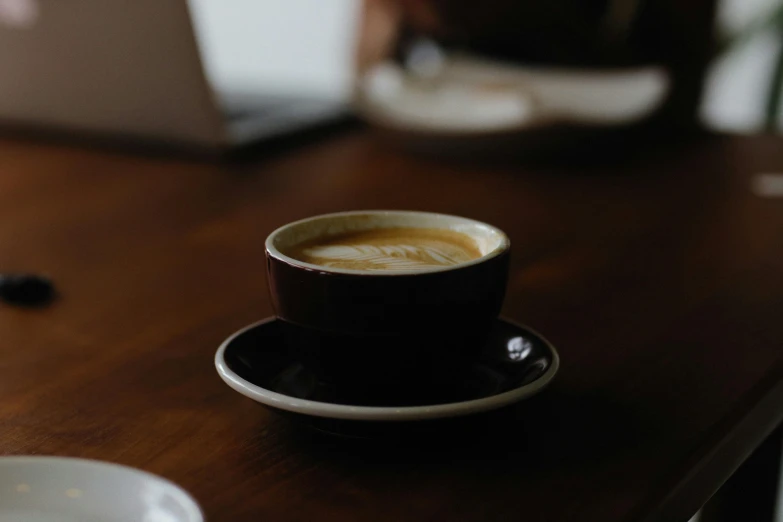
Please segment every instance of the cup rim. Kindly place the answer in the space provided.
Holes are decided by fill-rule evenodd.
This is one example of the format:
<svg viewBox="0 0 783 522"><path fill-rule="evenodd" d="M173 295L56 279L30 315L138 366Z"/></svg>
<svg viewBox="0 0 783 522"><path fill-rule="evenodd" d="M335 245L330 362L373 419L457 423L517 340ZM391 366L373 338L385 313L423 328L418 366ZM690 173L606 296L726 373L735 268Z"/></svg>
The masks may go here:
<svg viewBox="0 0 783 522"><path fill-rule="evenodd" d="M357 210L320 214L294 221L281 226L270 233L265 240L265 248L267 255L288 265L310 271L333 274L385 277L423 275L457 270L484 263L508 251L510 247L510 241L505 232L494 226L484 222L470 218L450 214L424 211L400 210L368 209L370 210ZM402 215L428 217L438 217L458 220L489 229L500 238L499 244L489 252L477 258L459 264L419 269L387 271L373 271L328 267L298 260L280 252L274 245L274 239L281 233L295 226L320 219L335 218L355 215Z"/></svg>

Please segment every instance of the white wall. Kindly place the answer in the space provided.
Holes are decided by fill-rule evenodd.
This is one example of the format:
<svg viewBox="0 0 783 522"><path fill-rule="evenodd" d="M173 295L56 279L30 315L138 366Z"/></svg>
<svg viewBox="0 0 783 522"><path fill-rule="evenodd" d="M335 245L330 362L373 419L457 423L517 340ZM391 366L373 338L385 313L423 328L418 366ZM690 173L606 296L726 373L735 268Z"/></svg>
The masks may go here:
<svg viewBox="0 0 783 522"><path fill-rule="evenodd" d="M766 32L755 37L745 45L734 50L717 60L708 79L702 109L702 116L708 125L722 130L737 131L757 131L763 126L764 111L774 60L781 47L780 37L770 32ZM733 34L743 29L757 17L776 5L780 5L783 0L721 0L718 16L718 32ZM783 125L783 112L778 120Z"/></svg>
<svg viewBox="0 0 783 522"><path fill-rule="evenodd" d="M218 87L225 86L296 93L315 93L343 98L348 96L351 79L351 71L359 4L359 0L189 0L190 6L208 74Z"/></svg>

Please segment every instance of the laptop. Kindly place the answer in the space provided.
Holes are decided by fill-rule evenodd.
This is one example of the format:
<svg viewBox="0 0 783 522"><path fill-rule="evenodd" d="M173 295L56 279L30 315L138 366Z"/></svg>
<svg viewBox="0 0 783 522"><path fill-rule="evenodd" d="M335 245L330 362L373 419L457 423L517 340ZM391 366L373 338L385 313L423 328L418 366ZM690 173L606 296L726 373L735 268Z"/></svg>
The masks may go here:
<svg viewBox="0 0 783 522"><path fill-rule="evenodd" d="M84 132L92 135L126 137L182 144L221 150L344 120L349 112L344 100L270 92L260 93L228 88L214 90L206 75L186 0L0 0L0 123L18 126Z"/></svg>

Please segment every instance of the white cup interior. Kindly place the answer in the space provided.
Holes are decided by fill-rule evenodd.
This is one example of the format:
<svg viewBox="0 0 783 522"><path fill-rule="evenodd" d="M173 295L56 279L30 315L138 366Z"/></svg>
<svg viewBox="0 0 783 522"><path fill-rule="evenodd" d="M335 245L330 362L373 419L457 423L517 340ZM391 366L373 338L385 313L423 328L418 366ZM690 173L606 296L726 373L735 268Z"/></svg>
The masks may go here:
<svg viewBox="0 0 783 522"><path fill-rule="evenodd" d="M473 239L481 257L455 265L407 270L373 270L372 275L423 273L451 270L482 262L507 250L510 245L509 239L500 229L482 222L457 216L435 213L411 211L378 211L355 211L321 215L294 222L279 228L270 234L266 241L266 248L269 255L293 265L326 272L357 274L367 274L367 271L314 265L291 257L283 253L302 243L321 237L329 237L351 232L387 228L424 228L445 229L461 233Z"/></svg>

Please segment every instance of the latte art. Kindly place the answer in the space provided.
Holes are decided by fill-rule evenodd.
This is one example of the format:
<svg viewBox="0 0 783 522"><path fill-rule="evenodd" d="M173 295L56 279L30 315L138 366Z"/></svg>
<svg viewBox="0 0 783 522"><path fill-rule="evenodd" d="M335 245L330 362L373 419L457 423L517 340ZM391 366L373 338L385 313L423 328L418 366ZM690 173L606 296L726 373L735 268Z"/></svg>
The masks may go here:
<svg viewBox="0 0 783 522"><path fill-rule="evenodd" d="M429 247L409 245L386 245L382 246L364 245L336 245L330 246L313 247L304 251L304 255L321 260L318 264L335 267L345 263L360 263L368 265L364 269L372 270L373 268L386 270L393 269L407 270L419 268L445 266L458 264L471 258L460 259L452 253L435 247Z"/></svg>
<svg viewBox="0 0 783 522"><path fill-rule="evenodd" d="M391 228L354 232L307 243L296 248L289 254L295 258L310 263L327 267L373 271L381 270L385 271L427 269L456 265L482 256L471 238L463 234L449 230L405 228Z"/></svg>

